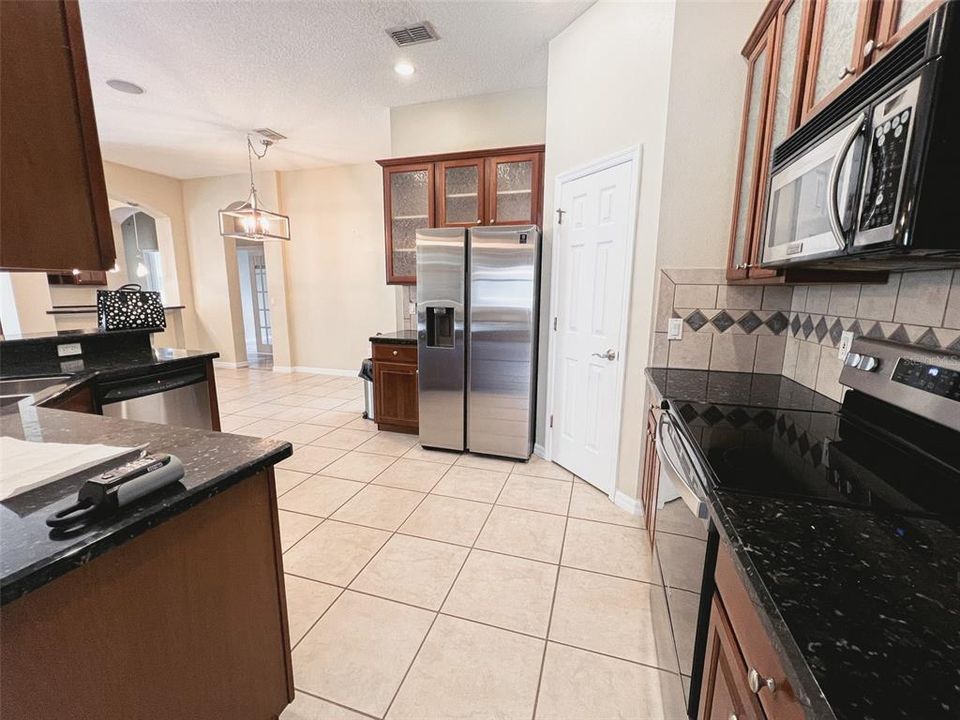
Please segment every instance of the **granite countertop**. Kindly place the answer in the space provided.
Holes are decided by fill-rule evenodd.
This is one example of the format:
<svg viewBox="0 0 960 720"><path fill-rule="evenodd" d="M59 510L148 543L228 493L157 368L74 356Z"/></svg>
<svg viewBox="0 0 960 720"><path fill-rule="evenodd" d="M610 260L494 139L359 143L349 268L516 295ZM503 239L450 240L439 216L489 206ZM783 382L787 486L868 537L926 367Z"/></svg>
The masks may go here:
<svg viewBox="0 0 960 720"><path fill-rule="evenodd" d="M87 329L76 329L31 333L13 334L7 333L0 336L0 343L4 344L13 343L38 343L61 342L74 342L92 338L107 337L115 337L125 335L140 335L146 333L160 332L162 328L143 328L123 330L107 330L100 328L91 328Z"/></svg>
<svg viewBox="0 0 960 720"><path fill-rule="evenodd" d="M2 539L0 558L0 603L10 602L121 544L163 521L228 488L242 479L291 455L290 443L188 428L144 423L66 411L14 406L0 414L0 434L26 440L124 446L148 445L148 450L176 455L184 463L186 474L180 482L148 496L123 509L118 515L95 523L70 536L59 536L45 525L46 516L75 502L82 479L64 479L0 502L0 535Z"/></svg>
<svg viewBox="0 0 960 720"><path fill-rule="evenodd" d="M707 488L712 520L734 555L739 573L763 619L809 717L848 720L960 716L960 686L957 675L960 659L960 544L958 529L935 519L908 517L797 499L769 497ZM840 408L837 403L779 375L687 370L647 369L647 377L665 400L736 404L832 412ZM692 446L699 448L691 432L685 432Z"/></svg>
<svg viewBox="0 0 960 720"><path fill-rule="evenodd" d="M370 343L400 344L405 345L417 345L417 330L403 330L401 331L386 333L379 333L369 338Z"/></svg>

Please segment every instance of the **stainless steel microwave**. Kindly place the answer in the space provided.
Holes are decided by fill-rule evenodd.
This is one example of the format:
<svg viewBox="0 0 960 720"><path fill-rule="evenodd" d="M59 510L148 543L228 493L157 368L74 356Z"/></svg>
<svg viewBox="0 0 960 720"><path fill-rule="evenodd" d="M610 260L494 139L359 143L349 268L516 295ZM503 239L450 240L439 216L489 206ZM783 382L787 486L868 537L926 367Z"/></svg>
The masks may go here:
<svg viewBox="0 0 960 720"><path fill-rule="evenodd" d="M831 103L777 147L773 154L764 220L761 265L774 267L795 264L856 269L942 267L960 266L960 2L945 4Z"/></svg>

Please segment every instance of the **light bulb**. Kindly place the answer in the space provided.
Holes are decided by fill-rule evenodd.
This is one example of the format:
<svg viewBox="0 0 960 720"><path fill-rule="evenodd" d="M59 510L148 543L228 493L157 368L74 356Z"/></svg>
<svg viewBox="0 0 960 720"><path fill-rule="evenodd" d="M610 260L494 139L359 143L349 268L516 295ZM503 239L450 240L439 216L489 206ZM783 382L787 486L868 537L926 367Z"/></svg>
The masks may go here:
<svg viewBox="0 0 960 720"><path fill-rule="evenodd" d="M141 278L149 276L149 271L145 264L141 261L139 261L136 268L136 276Z"/></svg>
<svg viewBox="0 0 960 720"><path fill-rule="evenodd" d="M252 216L244 216L241 221L245 232L248 234L252 234L255 230L256 226L256 218Z"/></svg>

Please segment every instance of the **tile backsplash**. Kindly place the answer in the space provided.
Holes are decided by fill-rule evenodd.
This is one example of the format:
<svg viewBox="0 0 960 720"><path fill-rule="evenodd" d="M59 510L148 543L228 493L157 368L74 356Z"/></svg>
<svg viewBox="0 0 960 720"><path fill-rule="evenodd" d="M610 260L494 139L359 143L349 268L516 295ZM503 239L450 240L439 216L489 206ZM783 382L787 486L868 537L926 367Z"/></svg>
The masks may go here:
<svg viewBox="0 0 960 720"><path fill-rule="evenodd" d="M795 286L726 286L723 269L665 269L660 272L657 298L655 335L650 360L652 366L780 373L838 400L843 393L838 381L841 364L836 349L843 331L960 352L960 270L939 270L891 274L886 284L850 284ZM667 323L671 317L683 319L683 339L667 341Z"/></svg>

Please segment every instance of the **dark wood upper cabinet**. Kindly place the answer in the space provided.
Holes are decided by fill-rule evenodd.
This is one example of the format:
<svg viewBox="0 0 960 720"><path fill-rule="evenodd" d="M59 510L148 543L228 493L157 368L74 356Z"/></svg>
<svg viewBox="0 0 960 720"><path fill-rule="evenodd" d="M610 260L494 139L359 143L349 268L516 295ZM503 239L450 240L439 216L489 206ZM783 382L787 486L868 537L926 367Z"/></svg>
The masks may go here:
<svg viewBox="0 0 960 720"><path fill-rule="evenodd" d="M908 35L921 23L926 20L945 0L881 0L877 15L877 29L872 41L868 40L863 50L865 54L870 54L870 63L875 62L894 46Z"/></svg>
<svg viewBox="0 0 960 720"><path fill-rule="evenodd" d="M416 284L415 234L418 229L429 227L469 227L484 225L542 224L544 146L538 145L381 160L384 176L385 249L387 284Z"/></svg>
<svg viewBox="0 0 960 720"><path fill-rule="evenodd" d="M26 0L0 1L0 209L0 266L4 269L43 270L108 270L115 262L115 250L78 4L72 0L37 2Z"/></svg>

